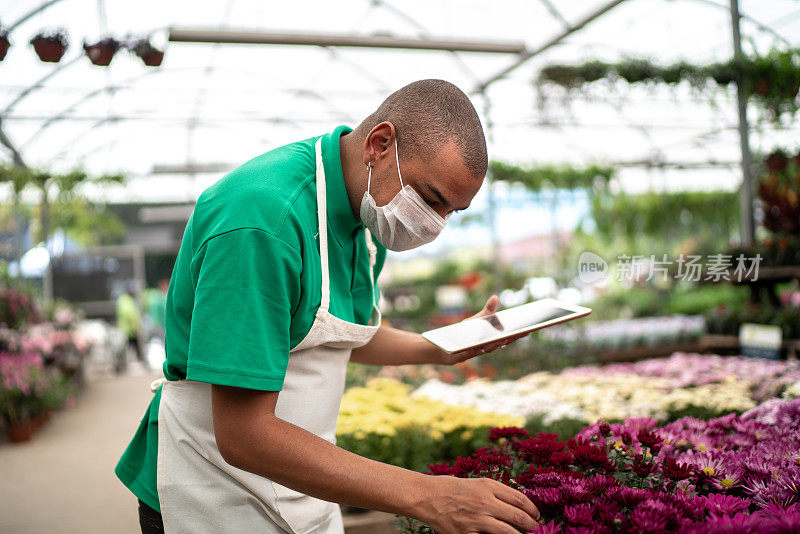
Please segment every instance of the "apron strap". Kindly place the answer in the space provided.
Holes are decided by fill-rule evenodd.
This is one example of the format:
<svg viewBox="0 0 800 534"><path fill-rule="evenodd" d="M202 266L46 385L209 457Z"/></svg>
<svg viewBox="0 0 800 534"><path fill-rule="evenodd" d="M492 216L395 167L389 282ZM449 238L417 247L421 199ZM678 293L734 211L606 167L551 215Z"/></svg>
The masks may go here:
<svg viewBox="0 0 800 534"><path fill-rule="evenodd" d="M319 244L321 263L321 296L320 309L328 310L330 302L330 294L328 264L327 220L327 212L326 189L325 174L321 150L321 144L322 138L320 137L315 144L316 158L316 178L318 221Z"/></svg>
<svg viewBox="0 0 800 534"><path fill-rule="evenodd" d="M167 382L167 379L164 377L153 380L152 383L151 381L150 388L151 392L155 393L158 389L160 387L165 383Z"/></svg>
<svg viewBox="0 0 800 534"><path fill-rule="evenodd" d="M327 226L327 210L326 183L324 167L321 151L321 144L322 138L320 137L315 144L316 160L316 178L318 221L319 244L321 263L321 296L320 309L328 310L330 302L330 287L328 253ZM376 262L377 248L372 240L370 230L365 227L365 237L369 258L369 272L372 294L373 307L377 305L375 297L374 268Z"/></svg>
<svg viewBox="0 0 800 534"><path fill-rule="evenodd" d="M369 258L369 272L372 294L373 307L377 305L375 294L374 267L376 263L377 248L372 240L370 231L365 226L365 236Z"/></svg>

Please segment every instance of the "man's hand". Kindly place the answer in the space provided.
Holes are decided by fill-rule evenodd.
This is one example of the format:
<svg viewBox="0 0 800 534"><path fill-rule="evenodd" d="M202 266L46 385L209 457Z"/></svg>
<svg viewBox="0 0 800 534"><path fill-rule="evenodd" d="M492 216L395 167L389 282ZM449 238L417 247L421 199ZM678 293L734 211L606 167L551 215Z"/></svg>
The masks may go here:
<svg viewBox="0 0 800 534"><path fill-rule="evenodd" d="M432 476L375 461L353 454L299 427L278 418L274 413L279 393L274 391L257 391L226 386L212 385L212 413L216 443L225 461L236 467L262 476L300 492L325 500L412 517L431 525L442 534L484 533L493 534L516 534L513 524L527 531L535 527L540 513L524 494L491 479L465 479L448 476Z"/></svg>
<svg viewBox="0 0 800 534"><path fill-rule="evenodd" d="M443 353L441 363L448 365L459 363L480 355L492 352L497 349L528 335L528 333L524 333L505 339L500 340L492 343L452 354ZM497 295L492 295L482 310L468 319L482 317L494 314L497 310L499 299ZM489 319L490 323L499 330L503 330L503 325L494 317Z"/></svg>
<svg viewBox="0 0 800 534"><path fill-rule="evenodd" d="M541 517L539 511L524 494L497 481L487 478L475 479L446 476L431 476L430 487L420 519L441 534L485 533L490 534L518 534L513 525L526 532L535 528Z"/></svg>

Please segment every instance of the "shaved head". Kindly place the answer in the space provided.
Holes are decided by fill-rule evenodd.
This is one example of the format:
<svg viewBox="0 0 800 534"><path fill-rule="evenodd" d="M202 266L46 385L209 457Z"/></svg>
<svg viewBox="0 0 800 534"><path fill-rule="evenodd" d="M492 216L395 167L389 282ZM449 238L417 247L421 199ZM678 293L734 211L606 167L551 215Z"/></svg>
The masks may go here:
<svg viewBox="0 0 800 534"><path fill-rule="evenodd" d="M428 79L414 82L394 92L368 117L355 130L364 135L382 122L391 122L394 126L401 160L417 157L425 161L432 161L443 146L455 144L466 167L473 176L483 179L487 171L488 159L485 138L480 120L470 100L458 87L444 80Z"/></svg>

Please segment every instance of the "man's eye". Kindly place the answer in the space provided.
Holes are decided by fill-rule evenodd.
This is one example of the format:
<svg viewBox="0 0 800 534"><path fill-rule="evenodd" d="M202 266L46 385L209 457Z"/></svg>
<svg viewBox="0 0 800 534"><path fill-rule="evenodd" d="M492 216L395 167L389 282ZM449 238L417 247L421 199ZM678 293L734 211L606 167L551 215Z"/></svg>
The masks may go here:
<svg viewBox="0 0 800 534"><path fill-rule="evenodd" d="M427 198L428 197L423 197L423 199L428 205L432 207L436 205L438 203L435 201L433 201Z"/></svg>

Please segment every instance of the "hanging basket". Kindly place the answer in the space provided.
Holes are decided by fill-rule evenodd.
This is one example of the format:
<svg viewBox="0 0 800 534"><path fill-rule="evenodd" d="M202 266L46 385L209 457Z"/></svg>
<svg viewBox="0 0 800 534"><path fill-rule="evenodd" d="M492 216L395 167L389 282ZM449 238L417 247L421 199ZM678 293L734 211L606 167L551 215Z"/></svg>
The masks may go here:
<svg viewBox="0 0 800 534"><path fill-rule="evenodd" d="M766 159L764 164L769 171L782 170L786 168L788 164L788 158L783 152L779 151L775 151L769 155Z"/></svg>
<svg viewBox="0 0 800 534"><path fill-rule="evenodd" d="M0 31L0 61L3 61L10 47L10 43L7 32L3 31Z"/></svg>
<svg viewBox="0 0 800 534"><path fill-rule="evenodd" d="M30 42L33 46L36 53L42 62L58 63L63 56L68 46L68 41L65 33L59 32L49 34L43 33L37 34Z"/></svg>
<svg viewBox="0 0 800 534"><path fill-rule="evenodd" d="M162 64L164 57L164 52L154 49L144 56L141 57L146 66L154 67L158 67Z"/></svg>
<svg viewBox="0 0 800 534"><path fill-rule="evenodd" d="M162 64L164 57L164 52L159 50L154 47L146 40L141 40L133 47L133 51L143 62L146 66L153 67L158 67Z"/></svg>
<svg viewBox="0 0 800 534"><path fill-rule="evenodd" d="M109 66L115 54L120 47L120 42L112 38L106 38L94 44L89 45L84 42L83 48L87 56L94 65L101 66Z"/></svg>

